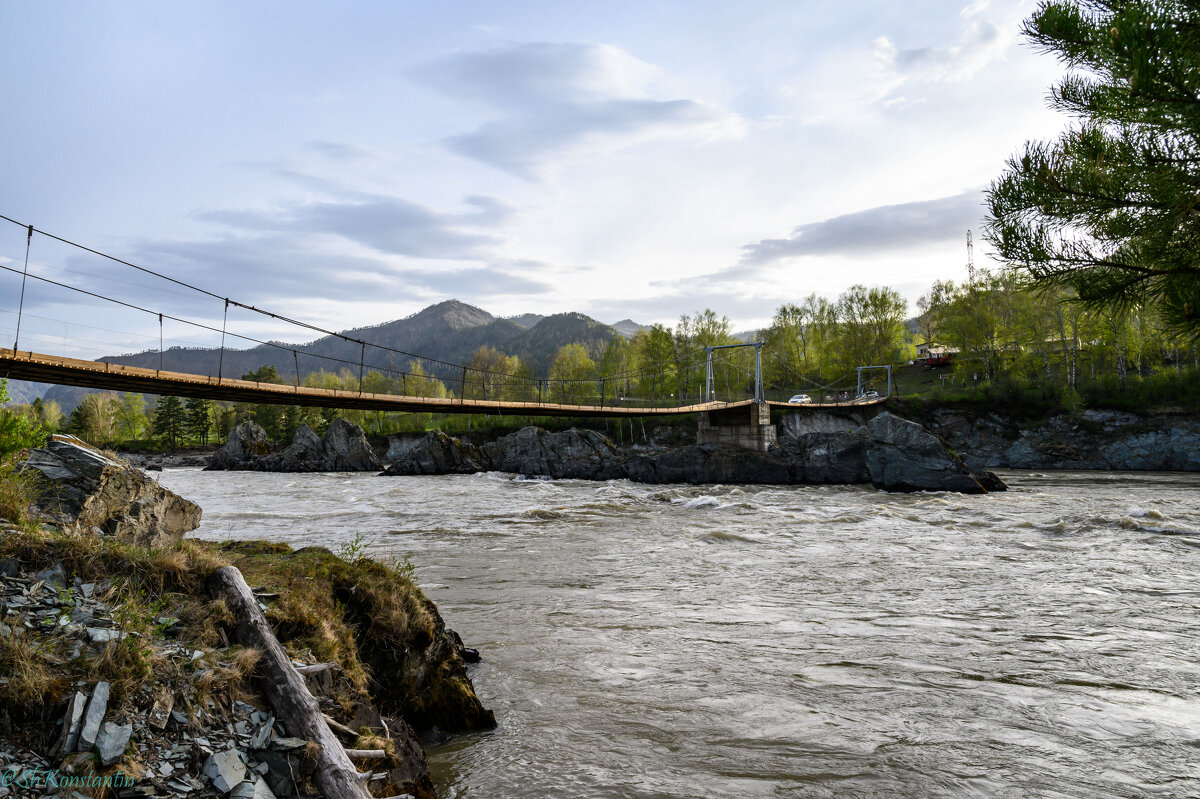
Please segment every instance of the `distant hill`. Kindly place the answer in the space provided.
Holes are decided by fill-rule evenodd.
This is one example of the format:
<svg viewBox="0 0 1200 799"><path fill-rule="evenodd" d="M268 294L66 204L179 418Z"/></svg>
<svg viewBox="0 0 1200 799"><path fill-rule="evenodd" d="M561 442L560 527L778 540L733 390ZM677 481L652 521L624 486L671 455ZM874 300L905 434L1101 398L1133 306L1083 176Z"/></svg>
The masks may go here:
<svg viewBox="0 0 1200 799"><path fill-rule="evenodd" d="M609 340L621 334L616 330L580 313L566 313L545 317L529 314L513 319L500 319L479 308L452 299L429 307L408 317L373 326L342 331L344 335L451 364L466 364L480 346L491 346L530 365L535 375L546 375L555 352L564 345L577 342L583 344L590 356L598 360ZM274 366L288 382L294 379L298 364L301 378L317 370L338 371L343 366L357 372L361 346L331 335L296 347L303 352L296 359L290 350L263 345L241 350L226 349L223 356L218 348L171 348L162 353L163 370L216 375L219 369L224 376L238 377L266 365ZM366 365L407 372L410 357L370 347L366 348ZM106 362L159 369L160 352L152 351L101 358ZM67 413L91 390L54 385L45 396L57 400ZM427 372L444 378L458 378L458 369L427 362L422 364ZM338 358L346 363L331 362L325 358ZM531 327L520 324L533 320Z"/></svg>
<svg viewBox="0 0 1200 799"><path fill-rule="evenodd" d="M544 318L531 328L510 340L506 347L497 347L510 355L516 355L531 365L535 374L546 375L555 352L561 347L570 343L581 343L591 358L598 361L609 341L620 335L615 329L583 314L573 312L552 315Z"/></svg>
<svg viewBox="0 0 1200 799"><path fill-rule="evenodd" d="M507 320L515 323L524 328L531 328L546 317L545 316L532 313L528 313L517 316L506 317Z"/></svg>
<svg viewBox="0 0 1200 799"><path fill-rule="evenodd" d="M51 384L13 380L8 380L7 388L10 399L9 404L19 404L30 403L35 399L42 396Z"/></svg>
<svg viewBox="0 0 1200 799"><path fill-rule="evenodd" d="M627 318L615 323L610 326L626 338L633 338L638 332L651 330L650 326L637 323Z"/></svg>

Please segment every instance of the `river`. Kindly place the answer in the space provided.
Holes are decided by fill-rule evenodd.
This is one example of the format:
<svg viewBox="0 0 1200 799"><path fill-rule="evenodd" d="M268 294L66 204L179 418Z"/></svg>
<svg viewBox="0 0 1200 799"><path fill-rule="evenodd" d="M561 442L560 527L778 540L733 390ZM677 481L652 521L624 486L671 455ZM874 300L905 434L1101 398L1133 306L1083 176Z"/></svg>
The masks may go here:
<svg viewBox="0 0 1200 799"><path fill-rule="evenodd" d="M335 549L359 536L370 554L386 560L410 555L420 583L453 628L485 658L471 673L478 693L500 722L494 732L467 735L428 749L439 793L455 799L737 797L1199 797L1200 785L1200 475L1136 473L1003 473L1012 490L995 495L887 494L864 487L647 486L626 482L538 481L497 474L386 479L370 475L229 473L180 469L163 472L162 483L204 507L200 538L260 538Z"/></svg>

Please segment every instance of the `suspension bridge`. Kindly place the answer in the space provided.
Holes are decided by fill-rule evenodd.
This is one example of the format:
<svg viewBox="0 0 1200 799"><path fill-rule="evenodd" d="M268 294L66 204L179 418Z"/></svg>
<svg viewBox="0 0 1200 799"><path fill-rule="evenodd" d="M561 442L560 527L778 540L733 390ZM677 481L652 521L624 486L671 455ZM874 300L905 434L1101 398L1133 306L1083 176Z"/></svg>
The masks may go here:
<svg viewBox="0 0 1200 799"><path fill-rule="evenodd" d="M682 363L655 364L599 378L549 379L496 372L432 358L346 335L225 297L192 284L37 229L0 215L0 219L18 226L25 235L25 257L22 269L14 258L0 263L0 269L19 276L13 348L0 350L0 377L113 391L170 395L236 402L399 412L584 417L660 416L704 413L711 424L728 426L748 408L755 429L764 415L768 425L771 407L797 410L873 404L887 399L858 397L798 404L765 399L761 366L762 342L744 345L755 349L755 367L737 398L738 387L719 400L714 362L735 347L721 345L698 350ZM157 322L159 369L116 363L114 358L92 359L20 349L21 325L25 318L26 291L32 282L68 296L98 301ZM163 281L177 294L179 289L223 305L221 326L150 308L60 279L30 271L29 256L35 234L126 269ZM165 322L221 335L216 374L196 374L162 369ZM296 369L291 384L233 378L222 373L229 339L290 353ZM311 352L311 347L264 340L229 329L228 320L231 307L311 333L318 333L358 353L357 359ZM651 400L629 396L629 386L648 375L699 369L702 362L706 368L704 394L685 400L684 391ZM302 384L300 356L357 374L357 389L327 388ZM424 396L404 389L434 380L450 388L450 396ZM363 391L363 377L372 373L384 375L390 387L387 393ZM391 368L397 356L429 367L418 374ZM377 362L380 354L388 359L387 365Z"/></svg>

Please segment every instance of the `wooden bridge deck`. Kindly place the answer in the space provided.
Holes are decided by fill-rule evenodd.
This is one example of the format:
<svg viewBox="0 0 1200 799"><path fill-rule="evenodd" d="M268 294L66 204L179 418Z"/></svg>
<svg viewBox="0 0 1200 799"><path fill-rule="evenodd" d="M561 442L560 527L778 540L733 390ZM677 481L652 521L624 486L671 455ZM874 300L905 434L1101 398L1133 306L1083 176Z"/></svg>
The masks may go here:
<svg viewBox="0 0 1200 799"><path fill-rule="evenodd" d="M423 413L459 413L523 416L609 417L622 416L669 416L748 406L753 400L703 403L677 407L640 407L620 405L574 405L557 403L417 397L248 381L158 370L0 348L0 377L101 389L252 403L344 408L349 409ZM886 400L880 398L846 403L789 404L785 402L769 402L772 409L802 410L875 404Z"/></svg>

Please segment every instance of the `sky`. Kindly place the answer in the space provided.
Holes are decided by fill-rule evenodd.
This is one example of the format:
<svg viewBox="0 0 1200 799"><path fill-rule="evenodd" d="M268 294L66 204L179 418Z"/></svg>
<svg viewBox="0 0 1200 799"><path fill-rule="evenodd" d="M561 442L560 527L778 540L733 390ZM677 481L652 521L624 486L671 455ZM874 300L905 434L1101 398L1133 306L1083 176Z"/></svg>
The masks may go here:
<svg viewBox="0 0 1200 799"><path fill-rule="evenodd" d="M405 317L433 303L457 298L500 316L578 311L610 323L626 318L667 324L707 307L729 317L736 331L765 326L778 306L815 293L833 298L853 284L892 286L913 304L934 280L966 277L966 230L974 231L976 264L993 265L980 238L984 190L1025 140L1053 138L1067 122L1045 103L1062 65L1024 42L1018 30L1036 4L1025 0L638 2L83 2L0 0L6 34L0 52L0 215L245 303L337 330ZM86 341L107 349L142 350L158 337L156 310L220 327L225 304L37 235L29 246L30 271L138 305L139 312L28 280L23 307L24 349ZM297 341L313 338L236 308L229 323L247 335ZM22 277L0 270L0 336L14 335ZM0 266L24 269L26 231L0 220ZM174 342L209 344L214 333L166 321L164 334Z"/></svg>

